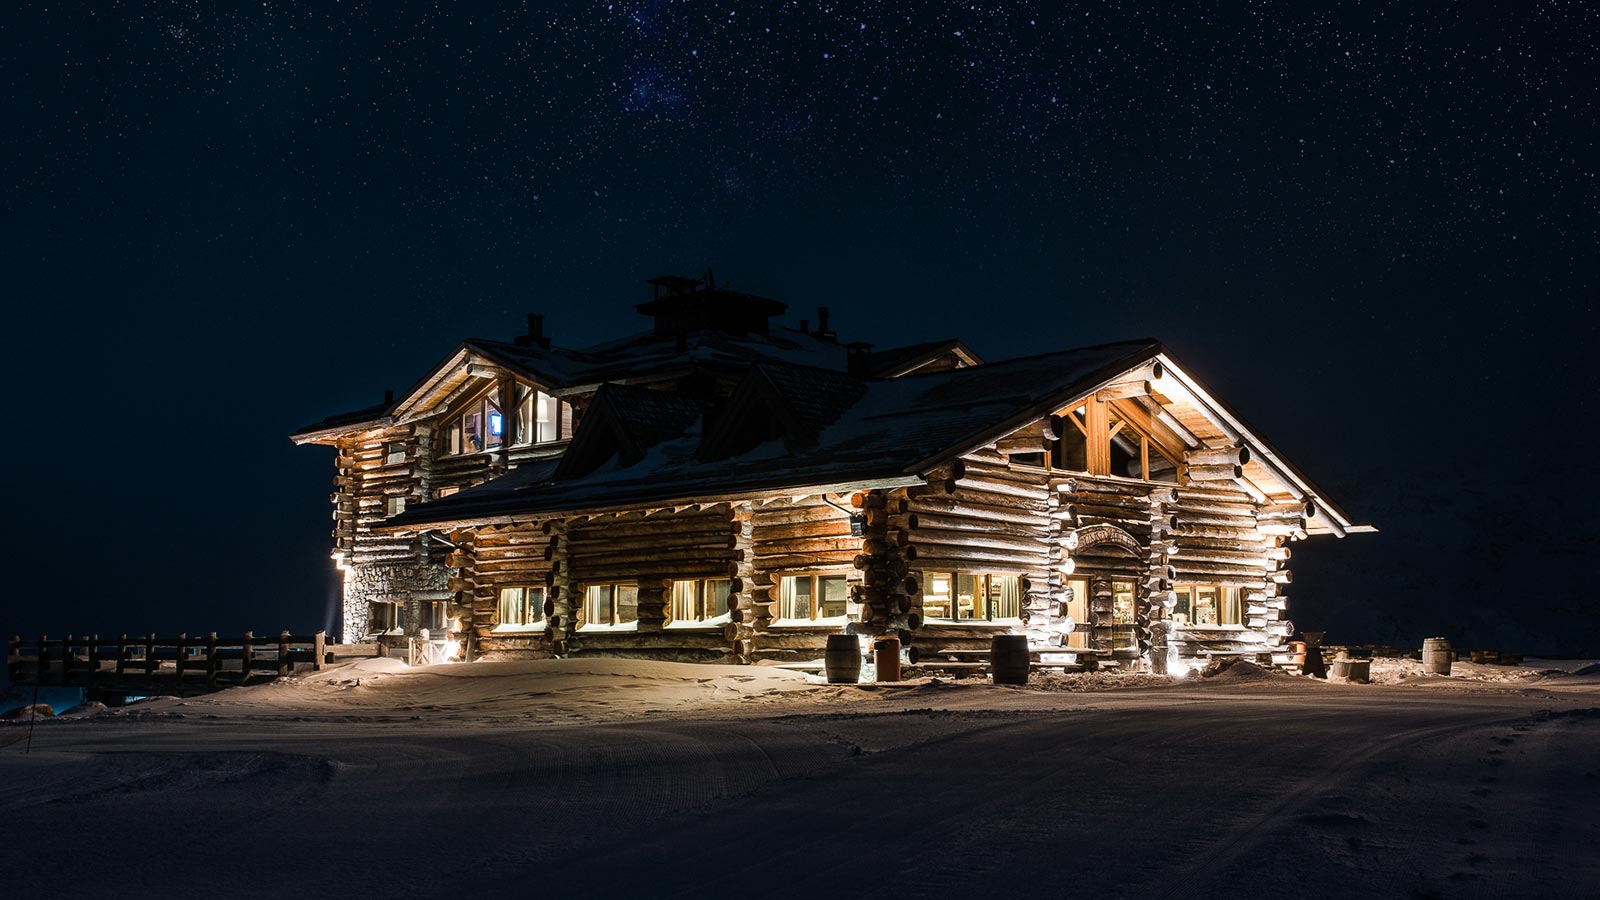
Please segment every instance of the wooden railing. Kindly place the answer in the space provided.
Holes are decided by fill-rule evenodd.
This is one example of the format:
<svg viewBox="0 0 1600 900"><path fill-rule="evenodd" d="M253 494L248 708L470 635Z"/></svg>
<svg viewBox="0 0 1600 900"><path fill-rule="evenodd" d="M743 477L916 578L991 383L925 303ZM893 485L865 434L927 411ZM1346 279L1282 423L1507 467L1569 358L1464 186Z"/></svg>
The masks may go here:
<svg viewBox="0 0 1600 900"><path fill-rule="evenodd" d="M327 652L325 632L297 636L285 631L278 634L257 636L249 631L238 637L219 637L215 632L200 636L179 635L172 637L122 635L108 640L96 636L27 640L15 635L9 642L7 665L11 684L78 687L113 691L163 693L197 693L293 674L297 664L309 664L312 670L322 670Z"/></svg>

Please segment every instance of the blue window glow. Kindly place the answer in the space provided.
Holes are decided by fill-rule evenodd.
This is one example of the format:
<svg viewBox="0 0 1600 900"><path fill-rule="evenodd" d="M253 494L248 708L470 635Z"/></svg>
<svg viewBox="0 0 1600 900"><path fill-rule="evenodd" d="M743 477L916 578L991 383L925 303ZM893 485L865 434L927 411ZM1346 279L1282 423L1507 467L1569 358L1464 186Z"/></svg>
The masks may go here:
<svg viewBox="0 0 1600 900"><path fill-rule="evenodd" d="M503 427L503 417L501 413L497 412L489 412L489 427L491 436L498 436L502 435Z"/></svg>

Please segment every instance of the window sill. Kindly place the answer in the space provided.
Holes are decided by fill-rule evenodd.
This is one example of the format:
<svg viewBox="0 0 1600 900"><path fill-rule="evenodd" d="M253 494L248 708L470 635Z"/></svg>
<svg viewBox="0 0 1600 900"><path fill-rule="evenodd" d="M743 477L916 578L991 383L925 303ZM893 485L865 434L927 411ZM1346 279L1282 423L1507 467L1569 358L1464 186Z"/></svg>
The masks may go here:
<svg viewBox="0 0 1600 900"><path fill-rule="evenodd" d="M777 619L772 621L769 627L796 630L833 630L849 624L851 620L848 616L823 619Z"/></svg>
<svg viewBox="0 0 1600 900"><path fill-rule="evenodd" d="M535 624L523 625L497 625L491 630L492 634L516 635L541 634L546 630L546 624L541 621Z"/></svg>
<svg viewBox="0 0 1600 900"><path fill-rule="evenodd" d="M986 620L933 618L924 618L924 627L935 626L947 626L1004 629L1019 627L1023 624L1021 618L1014 618Z"/></svg>
<svg viewBox="0 0 1600 900"><path fill-rule="evenodd" d="M639 629L636 621L612 625L590 624L581 625L576 632L582 634L605 633L620 633L635 632Z"/></svg>
<svg viewBox="0 0 1600 900"><path fill-rule="evenodd" d="M725 614L704 620L694 620L672 621L665 626L665 630L680 631L718 631L731 622L731 617Z"/></svg>

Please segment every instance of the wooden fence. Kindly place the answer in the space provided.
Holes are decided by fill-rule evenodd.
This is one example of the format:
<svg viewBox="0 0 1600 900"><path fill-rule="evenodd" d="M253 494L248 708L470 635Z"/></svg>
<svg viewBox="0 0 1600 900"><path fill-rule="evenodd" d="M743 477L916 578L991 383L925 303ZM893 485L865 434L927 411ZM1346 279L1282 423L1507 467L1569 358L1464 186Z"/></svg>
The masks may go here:
<svg viewBox="0 0 1600 900"><path fill-rule="evenodd" d="M192 694L294 674L297 665L308 664L312 671L324 668L327 650L325 632L297 636L285 631L278 634L257 636L248 631L239 637L220 637L215 633L192 637L186 634L169 637L124 635L106 640L97 636L27 640L15 635L9 642L7 665L11 684L73 687L127 693Z"/></svg>

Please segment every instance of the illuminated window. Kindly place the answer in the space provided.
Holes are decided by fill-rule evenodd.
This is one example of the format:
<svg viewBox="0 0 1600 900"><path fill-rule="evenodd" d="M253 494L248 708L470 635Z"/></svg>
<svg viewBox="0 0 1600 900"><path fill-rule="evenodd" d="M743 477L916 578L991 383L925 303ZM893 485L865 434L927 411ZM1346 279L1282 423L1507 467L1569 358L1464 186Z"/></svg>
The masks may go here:
<svg viewBox="0 0 1600 900"><path fill-rule="evenodd" d="M392 465L405 462L406 456L406 445L402 442L387 442L384 447L384 465Z"/></svg>
<svg viewBox="0 0 1600 900"><path fill-rule="evenodd" d="M460 486L446 486L435 489L435 499L441 499L455 494L460 491Z"/></svg>
<svg viewBox="0 0 1600 900"><path fill-rule="evenodd" d="M405 511L406 505L406 498L398 496L385 497L385 515L388 517L396 516Z"/></svg>
<svg viewBox="0 0 1600 900"><path fill-rule="evenodd" d="M780 581L780 612L782 620L803 621L817 621L843 618L847 615L848 583L845 575L799 575L795 576L784 576Z"/></svg>
<svg viewBox="0 0 1600 900"><path fill-rule="evenodd" d="M634 624L637 620L638 589L636 584L611 583L589 585L585 590L582 627L614 627Z"/></svg>
<svg viewBox="0 0 1600 900"><path fill-rule="evenodd" d="M403 619L399 603L392 601L374 601L369 604L368 610L369 624L369 633L374 634L399 633L402 629Z"/></svg>
<svg viewBox="0 0 1600 900"><path fill-rule="evenodd" d="M489 394L475 401L449 420L444 427L444 449L446 455L468 454L500 446L503 441L504 423L502 413Z"/></svg>
<svg viewBox="0 0 1600 900"><path fill-rule="evenodd" d="M716 579L678 580L673 582L670 611L673 623L691 623L717 620L728 613L729 578Z"/></svg>
<svg viewBox="0 0 1600 900"><path fill-rule="evenodd" d="M569 404L535 388L518 385L518 408L514 443L522 445L553 442L569 438L572 430L572 410Z"/></svg>
<svg viewBox="0 0 1600 900"><path fill-rule="evenodd" d="M497 631L535 630L544 628L544 588L540 586L504 586L499 589Z"/></svg>
<svg viewBox="0 0 1600 900"><path fill-rule="evenodd" d="M448 629L447 615L447 601L428 601L423 604L422 610L424 619L422 627L429 629L433 638L441 638Z"/></svg>
<svg viewBox="0 0 1600 900"><path fill-rule="evenodd" d="M987 621L1018 618L1021 608L1019 576L980 573L924 572L923 613L926 618L954 621Z"/></svg>
<svg viewBox="0 0 1600 900"><path fill-rule="evenodd" d="M1181 626L1236 626L1242 624L1241 593L1239 588L1216 585L1185 584L1173 586L1178 599L1171 613L1172 621Z"/></svg>

